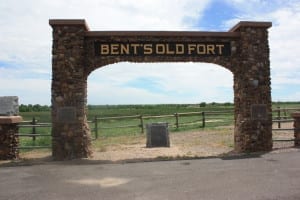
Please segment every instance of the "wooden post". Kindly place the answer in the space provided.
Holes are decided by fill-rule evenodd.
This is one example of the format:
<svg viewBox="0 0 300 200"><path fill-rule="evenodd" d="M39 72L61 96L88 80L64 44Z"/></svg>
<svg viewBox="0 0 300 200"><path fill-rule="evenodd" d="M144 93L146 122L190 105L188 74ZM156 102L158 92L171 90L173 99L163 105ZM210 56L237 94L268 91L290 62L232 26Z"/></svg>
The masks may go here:
<svg viewBox="0 0 300 200"><path fill-rule="evenodd" d="M284 119L285 119L289 118L287 116L287 109L285 107L284 112Z"/></svg>
<svg viewBox="0 0 300 200"><path fill-rule="evenodd" d="M203 110L202 115L202 128L205 128L205 112Z"/></svg>
<svg viewBox="0 0 300 200"><path fill-rule="evenodd" d="M277 112L278 124L278 128L281 128L281 121L280 123L281 117L281 111L279 106L276 108L278 109Z"/></svg>
<svg viewBox="0 0 300 200"><path fill-rule="evenodd" d="M176 119L175 126L176 124L176 129L180 128L179 127L179 114L177 113L174 114Z"/></svg>
<svg viewBox="0 0 300 200"><path fill-rule="evenodd" d="M37 124L36 121L35 117L32 118L32 123L31 124L33 125L32 130L32 134L35 135L36 133L36 129L35 125ZM32 136L32 140L35 141L36 140L36 136Z"/></svg>
<svg viewBox="0 0 300 200"><path fill-rule="evenodd" d="M95 131L95 139L98 139L98 123L97 114L94 119L94 123L95 123L94 127Z"/></svg>
<svg viewBox="0 0 300 200"><path fill-rule="evenodd" d="M143 116L141 115L139 116L140 120L141 133L144 133L144 125Z"/></svg>

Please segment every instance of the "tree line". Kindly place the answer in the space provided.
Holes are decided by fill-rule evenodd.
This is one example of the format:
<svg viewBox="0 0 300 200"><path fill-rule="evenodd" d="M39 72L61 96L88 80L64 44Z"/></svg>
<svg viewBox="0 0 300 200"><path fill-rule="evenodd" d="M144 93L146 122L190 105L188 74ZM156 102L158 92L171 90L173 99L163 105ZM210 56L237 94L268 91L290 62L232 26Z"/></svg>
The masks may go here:
<svg viewBox="0 0 300 200"><path fill-rule="evenodd" d="M234 104L230 103L216 103L214 102L210 103L202 102L199 104L159 104L139 105L87 105L87 106L89 110L93 110L101 108L113 108L111 109L118 108L149 108L147 109L156 108L154 109L161 108L171 107L173 108L174 106L178 108L180 107L199 106L197 107L216 106L231 106ZM19 111L22 112L34 112L51 111L51 106L46 105L34 104L35 105L31 104L25 105L26 104L21 104L19 107Z"/></svg>
<svg viewBox="0 0 300 200"><path fill-rule="evenodd" d="M30 104L26 105L22 104L19 107L19 112L34 112L49 111L51 110L51 106L46 105L34 104L35 105Z"/></svg>
<svg viewBox="0 0 300 200"><path fill-rule="evenodd" d="M143 108L152 109L172 107L173 108L174 106L178 108L185 107L192 107L190 106L196 107L200 107L221 106L226 106L224 107L230 106L234 106L234 104L230 102L221 103L211 102L212 103L200 102L202 103L194 104L158 104L138 105L87 105L88 109L90 110L94 110L106 108L116 109L117 108L131 108L129 109L135 108L135 109L139 108ZM33 104L24 105L26 104L21 104L19 107L19 111L22 112L34 112L51 111L51 106L45 105L36 104L32 105ZM300 102L272 102L273 105L288 104L299 104Z"/></svg>

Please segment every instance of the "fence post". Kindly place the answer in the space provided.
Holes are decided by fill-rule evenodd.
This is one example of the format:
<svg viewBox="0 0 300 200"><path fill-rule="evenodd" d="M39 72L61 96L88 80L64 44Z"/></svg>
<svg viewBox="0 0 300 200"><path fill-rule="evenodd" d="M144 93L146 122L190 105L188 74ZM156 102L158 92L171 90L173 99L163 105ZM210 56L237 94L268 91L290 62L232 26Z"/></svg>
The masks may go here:
<svg viewBox="0 0 300 200"><path fill-rule="evenodd" d="M94 123L95 123L94 127L95 131L95 139L98 139L98 123L97 114L94 119Z"/></svg>
<svg viewBox="0 0 300 200"><path fill-rule="evenodd" d="M203 110L202 115L202 128L205 128L205 112Z"/></svg>
<svg viewBox="0 0 300 200"><path fill-rule="evenodd" d="M285 119L289 118L287 116L287 109L285 107L284 112L284 119Z"/></svg>
<svg viewBox="0 0 300 200"><path fill-rule="evenodd" d="M35 117L32 118L32 123L31 124L33 125L32 130L32 134L35 135L36 133L36 129L35 125L37 124L36 121ZM32 140L35 141L36 140L36 136L32 136Z"/></svg>
<svg viewBox="0 0 300 200"><path fill-rule="evenodd" d="M141 115L139 116L140 120L141 133L144 133L144 126L143 115Z"/></svg>
<svg viewBox="0 0 300 200"><path fill-rule="evenodd" d="M173 114L175 115L176 120L175 125L176 125L176 129L180 128L179 127L179 117L178 113Z"/></svg>
<svg viewBox="0 0 300 200"><path fill-rule="evenodd" d="M278 111L277 109L277 113L278 117L277 115L278 121L278 128L281 128L281 121L280 123L281 117L281 113L280 106L277 107Z"/></svg>

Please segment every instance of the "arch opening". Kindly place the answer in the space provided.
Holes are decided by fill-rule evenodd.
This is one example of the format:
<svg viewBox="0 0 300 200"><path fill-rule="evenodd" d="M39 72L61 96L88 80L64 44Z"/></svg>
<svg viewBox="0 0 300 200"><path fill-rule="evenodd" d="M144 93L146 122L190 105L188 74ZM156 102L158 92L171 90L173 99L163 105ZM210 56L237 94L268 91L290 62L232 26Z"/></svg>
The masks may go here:
<svg viewBox="0 0 300 200"><path fill-rule="evenodd" d="M94 158L101 159L120 160L154 158L161 156L180 156L184 157L203 156L216 156L233 150L234 137L233 132L234 123L233 114L233 73L219 65L206 63L134 63L122 62L101 67L91 73L88 78L88 95L89 120L94 120L96 115L100 118L97 132L98 140L94 142ZM146 149L146 124L166 121L169 127L170 148L163 148L158 150ZM122 116L136 116L135 118L119 119L109 119L109 117L119 117ZM207 113L204 128L202 112ZM223 111L224 113L216 114L208 113L212 111L217 112ZM173 113L185 113L178 116ZM91 129L96 128L91 124ZM159 115L163 118L155 118ZM141 117L145 117L141 123ZM93 138L96 133L92 132ZM115 128L121 126L125 128Z"/></svg>

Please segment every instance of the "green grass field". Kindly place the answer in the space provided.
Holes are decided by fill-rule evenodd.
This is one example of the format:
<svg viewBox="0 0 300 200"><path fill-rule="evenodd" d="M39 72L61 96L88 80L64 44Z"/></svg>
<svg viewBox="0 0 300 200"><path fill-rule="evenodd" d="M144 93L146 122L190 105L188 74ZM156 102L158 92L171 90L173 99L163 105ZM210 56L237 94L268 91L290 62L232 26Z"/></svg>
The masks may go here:
<svg viewBox="0 0 300 200"><path fill-rule="evenodd" d="M223 126L233 125L233 112L234 106L229 103L222 104L212 103L211 104L173 105L114 105L88 106L88 120L93 122L95 116L103 118L104 117L130 116L135 115L151 116L162 115L173 115L174 113L201 112L223 111L227 113L215 115L206 115L205 129L212 129ZM140 120L138 117L133 119L124 119L120 120L116 119L98 120L98 134L99 138L102 138L141 134ZM193 122L193 125L189 126L183 126L182 123L178 129L175 127L176 119L175 117L155 118L144 119L144 126L149 123L158 122L165 122L169 123L171 133L172 132L181 132L187 130L198 129L202 128L202 116L198 114L199 115L187 116L179 116L179 123ZM40 123L51 123L51 115L50 111L45 111L43 112L21 112L20 114L25 121L30 121L34 117ZM51 146L51 137L42 136L44 137L36 137L35 142L29 137L20 137L21 146ZM279 103L273 103L273 107L274 111L277 107L284 108L300 108L300 102L283 103L277 102ZM36 133L41 134L51 134L51 127L38 127L36 129ZM20 128L19 133L32 133L32 128ZM285 116L289 117L290 111L281 112L281 116ZM129 128L113 128L117 126L130 126L128 125L136 126ZM91 130L95 129L95 123L91 123L90 126ZM92 138L95 138L95 131L92 131ZM273 118L276 118L277 112L273 113Z"/></svg>

